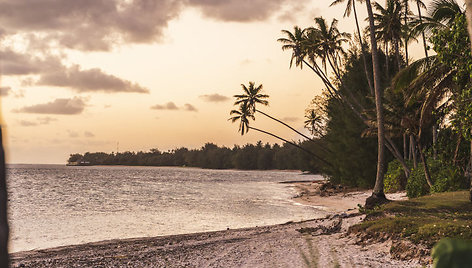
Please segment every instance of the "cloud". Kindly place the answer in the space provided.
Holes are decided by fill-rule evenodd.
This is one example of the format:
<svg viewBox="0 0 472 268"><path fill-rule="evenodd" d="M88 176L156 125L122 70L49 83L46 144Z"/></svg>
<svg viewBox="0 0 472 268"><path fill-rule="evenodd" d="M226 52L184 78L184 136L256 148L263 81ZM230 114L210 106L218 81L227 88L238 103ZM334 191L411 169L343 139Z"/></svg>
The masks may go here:
<svg viewBox="0 0 472 268"><path fill-rule="evenodd" d="M77 64L70 67L64 66L58 56L47 55L42 58L23 54L10 50L4 50L0 52L0 58L2 58L2 70L4 75L40 75L40 79L36 81L31 78L26 78L22 80L25 85L41 85L63 87L67 87L79 92L95 92L116 93L120 92L149 93L149 90L135 83L117 77L113 75L107 74L97 68L83 70Z"/></svg>
<svg viewBox="0 0 472 268"><path fill-rule="evenodd" d="M176 103L170 102L167 103L163 105L160 105L158 104L151 107L151 109L158 110L176 110L180 109L174 104Z"/></svg>
<svg viewBox="0 0 472 268"><path fill-rule="evenodd" d="M249 22L266 20L286 6L302 6L307 0L188 0L188 3L192 6L199 8L205 16L224 21Z"/></svg>
<svg viewBox="0 0 472 268"><path fill-rule="evenodd" d="M282 121L289 122L295 122L299 120L299 118L295 117L286 117L282 118Z"/></svg>
<svg viewBox="0 0 472 268"><path fill-rule="evenodd" d="M32 126L37 126L37 123L25 120L21 120L20 123L21 126L29 127Z"/></svg>
<svg viewBox="0 0 472 268"><path fill-rule="evenodd" d="M38 104L30 106L26 106L19 109L13 111L15 112L25 113L48 114L74 115L82 113L86 105L84 100L81 98L75 97L71 99L57 99L51 102L43 104Z"/></svg>
<svg viewBox="0 0 472 268"><path fill-rule="evenodd" d="M57 119L49 117L38 117L37 120L37 122L35 122L24 120L20 120L20 122L19 122L21 126L29 127L31 126L46 125L53 121L57 121Z"/></svg>
<svg viewBox="0 0 472 268"><path fill-rule="evenodd" d="M46 125L50 123L50 122L57 121L57 119L55 118L50 117L46 116L47 117L39 117L36 119L40 122L38 123L41 124Z"/></svg>
<svg viewBox="0 0 472 268"><path fill-rule="evenodd" d="M11 90L11 87L0 87L0 96L2 97L6 97L10 94Z"/></svg>
<svg viewBox="0 0 472 268"><path fill-rule="evenodd" d="M91 138L96 136L92 133L88 131L85 131L84 134L85 137L88 137Z"/></svg>
<svg viewBox="0 0 472 268"><path fill-rule="evenodd" d="M197 112L198 110L192 105L187 103L187 104L184 105L184 110L188 111Z"/></svg>
<svg viewBox="0 0 472 268"><path fill-rule="evenodd" d="M151 107L151 109L156 110L168 110L175 111L180 110L197 112L198 110L192 105L188 103L184 104L184 106L183 107L179 107L173 102L169 102L167 103L162 105L158 104Z"/></svg>
<svg viewBox="0 0 472 268"><path fill-rule="evenodd" d="M75 138L79 137L79 136L78 132L70 130L67 130L68 134L69 137L71 138Z"/></svg>
<svg viewBox="0 0 472 268"><path fill-rule="evenodd" d="M45 85L61 87L69 87L80 92L100 91L108 93L113 92L126 92L149 93L149 90L129 81L123 80L115 76L107 74L97 68L86 70L81 70L79 66L77 65L66 69L60 69L54 72L43 74L38 82L39 85Z"/></svg>
<svg viewBox="0 0 472 268"><path fill-rule="evenodd" d="M17 0L13 1L5 0L0 0L0 25L12 32L18 32L41 33L44 42L55 42L68 48L87 51L110 50L115 44L126 43L148 43L160 39L169 21L178 16L182 6L183 0L142 0L126 1L92 0L71 1L67 0Z"/></svg>
<svg viewBox="0 0 472 268"><path fill-rule="evenodd" d="M225 96L215 93L216 94L202 95L198 97L202 98L204 101L211 102L224 102L229 100L230 98L226 96Z"/></svg>

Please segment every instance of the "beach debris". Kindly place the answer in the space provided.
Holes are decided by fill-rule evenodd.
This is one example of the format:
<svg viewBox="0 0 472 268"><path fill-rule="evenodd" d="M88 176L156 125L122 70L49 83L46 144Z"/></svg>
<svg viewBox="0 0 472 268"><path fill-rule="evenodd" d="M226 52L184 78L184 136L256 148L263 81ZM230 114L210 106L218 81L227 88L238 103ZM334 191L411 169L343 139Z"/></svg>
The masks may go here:
<svg viewBox="0 0 472 268"><path fill-rule="evenodd" d="M327 235L340 232L341 230L343 218L339 217L338 219L330 222L331 224L327 226L323 225L319 225L315 227L308 227L297 229L297 231L303 234L310 234L314 236L325 235Z"/></svg>

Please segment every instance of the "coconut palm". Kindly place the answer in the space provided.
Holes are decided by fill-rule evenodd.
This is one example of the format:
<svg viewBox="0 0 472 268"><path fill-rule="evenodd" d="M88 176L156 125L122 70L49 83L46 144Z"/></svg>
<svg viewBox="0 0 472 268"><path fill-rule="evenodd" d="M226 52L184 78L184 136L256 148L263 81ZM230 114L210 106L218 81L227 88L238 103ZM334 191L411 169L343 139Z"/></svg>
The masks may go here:
<svg viewBox="0 0 472 268"><path fill-rule="evenodd" d="M231 118L227 119L233 123L239 121L239 131L242 135L246 134L249 130L253 130L269 135L278 139L284 142L292 145L309 154L313 156L325 164L330 166L332 165L312 152L308 150L293 142L287 140L279 136L269 132L250 126L250 119L255 120L252 110L245 102L239 104L239 110L233 110L230 112Z"/></svg>
<svg viewBox="0 0 472 268"><path fill-rule="evenodd" d="M305 127L306 128L312 133L312 135L322 136L323 121L324 121L322 117L319 115L317 115L314 109L312 109L308 111L308 112L305 116L306 120L304 121Z"/></svg>
<svg viewBox="0 0 472 268"><path fill-rule="evenodd" d="M404 31L404 26L402 21L403 15L404 10L400 2L393 0L387 0L385 9L379 4L375 2L374 6L378 13L374 13L375 29L375 33L378 41L383 41L385 48L385 54L387 58L386 62L387 66L387 76L389 73L388 67L389 61L389 44L394 47L394 50L398 68L399 70L401 69L400 48L402 44L402 39Z"/></svg>
<svg viewBox="0 0 472 268"><path fill-rule="evenodd" d="M367 9L369 25L371 46L373 69L374 85L376 109L377 126L378 144L377 172L375 185L371 196L366 201L366 207L372 207L380 203L385 202L386 198L384 192L384 183L385 151L385 141L384 128L383 109L382 102L381 83L380 62L378 57L377 42L375 31L375 25L374 16L370 0L365 0Z"/></svg>
<svg viewBox="0 0 472 268"><path fill-rule="evenodd" d="M252 116L254 119L254 113L259 113L287 127L301 136L307 139L312 141L313 140L286 123L257 109L256 108L256 104L260 104L266 106L270 103L266 100L270 96L262 93L263 85L255 86L255 82L249 82L249 86L241 84L243 90L243 94L233 95L236 99L234 105L243 105L249 111L247 116Z"/></svg>
<svg viewBox="0 0 472 268"><path fill-rule="evenodd" d="M347 1L345 12L343 16L345 17L349 17L351 13L351 11L354 15L357 31L357 33L359 41L361 47L364 70L368 83L371 95L374 95L374 89L371 75L369 71L368 70L366 58L366 48L361 34L358 17L357 14L356 4L356 0L335 0L330 6L338 5ZM357 0L362 3L364 1L362 0Z"/></svg>

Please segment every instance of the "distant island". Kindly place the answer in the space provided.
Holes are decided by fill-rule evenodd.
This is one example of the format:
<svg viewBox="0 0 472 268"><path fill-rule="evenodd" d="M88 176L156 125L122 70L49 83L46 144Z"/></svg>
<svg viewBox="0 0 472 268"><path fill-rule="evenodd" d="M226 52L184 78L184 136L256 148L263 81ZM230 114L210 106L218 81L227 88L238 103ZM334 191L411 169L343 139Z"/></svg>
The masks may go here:
<svg viewBox="0 0 472 268"><path fill-rule="evenodd" d="M236 145L232 148L224 147L220 147L212 143L207 143L199 149L189 149L183 147L168 151L162 152L157 149L152 149L146 152L141 151L137 152L131 152L131 151L111 153L99 152L80 154L76 153L71 155L67 161L68 166L113 165L142 166L179 166L196 167L210 169L231 169L254 170L269 170L273 169L282 170L298 170L307 171L315 173L319 171L316 164L311 156L289 144L285 144L281 146L277 144L272 145L259 142L255 144L248 144L241 146Z"/></svg>

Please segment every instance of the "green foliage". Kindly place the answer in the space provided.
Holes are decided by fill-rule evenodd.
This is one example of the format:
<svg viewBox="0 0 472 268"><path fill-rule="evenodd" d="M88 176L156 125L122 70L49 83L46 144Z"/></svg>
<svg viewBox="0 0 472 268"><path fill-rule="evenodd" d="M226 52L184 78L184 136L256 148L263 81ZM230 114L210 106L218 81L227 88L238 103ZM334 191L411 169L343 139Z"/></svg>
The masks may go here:
<svg viewBox="0 0 472 268"><path fill-rule="evenodd" d="M455 239L443 239L434 246L432 253L432 257L434 262L433 267L438 268L442 268L469 267L472 263L472 241L461 240Z"/></svg>
<svg viewBox="0 0 472 268"><path fill-rule="evenodd" d="M453 165L429 158L427 161L429 169L431 174L433 185L430 190L425 178L423 165L419 164L417 168L412 170L406 186L407 196L411 198L425 195L431 192L436 193L440 192L453 191L461 189L465 189L468 187L467 180L463 175L460 169Z"/></svg>
<svg viewBox="0 0 472 268"><path fill-rule="evenodd" d="M365 221L350 228L351 232L361 232L369 235L373 237L383 237L386 233L391 237L397 238L402 237L410 240L416 244L421 244L431 247L441 239L446 237L472 240L472 204L469 200L469 195L468 191L457 192L437 193L432 195L403 201L392 202L377 208L372 212L373 216L367 218Z"/></svg>
<svg viewBox="0 0 472 268"><path fill-rule="evenodd" d="M472 119L472 104L470 101L472 94L471 83L470 85L472 70L472 57L470 49L470 39L467 28L467 21L464 13L458 13L450 27L442 28L433 31L433 35L431 41L440 61L453 70L454 70L454 75L453 79L458 87L451 89L453 94L454 104L454 112L450 120L455 129L459 131L470 140L470 135Z"/></svg>
<svg viewBox="0 0 472 268"><path fill-rule="evenodd" d="M391 193L404 190L406 186L407 179L404 173L404 171L400 161L396 160L392 160L388 165L388 169L384 177L384 191L387 193ZM411 169L411 165L409 162L408 164Z"/></svg>

